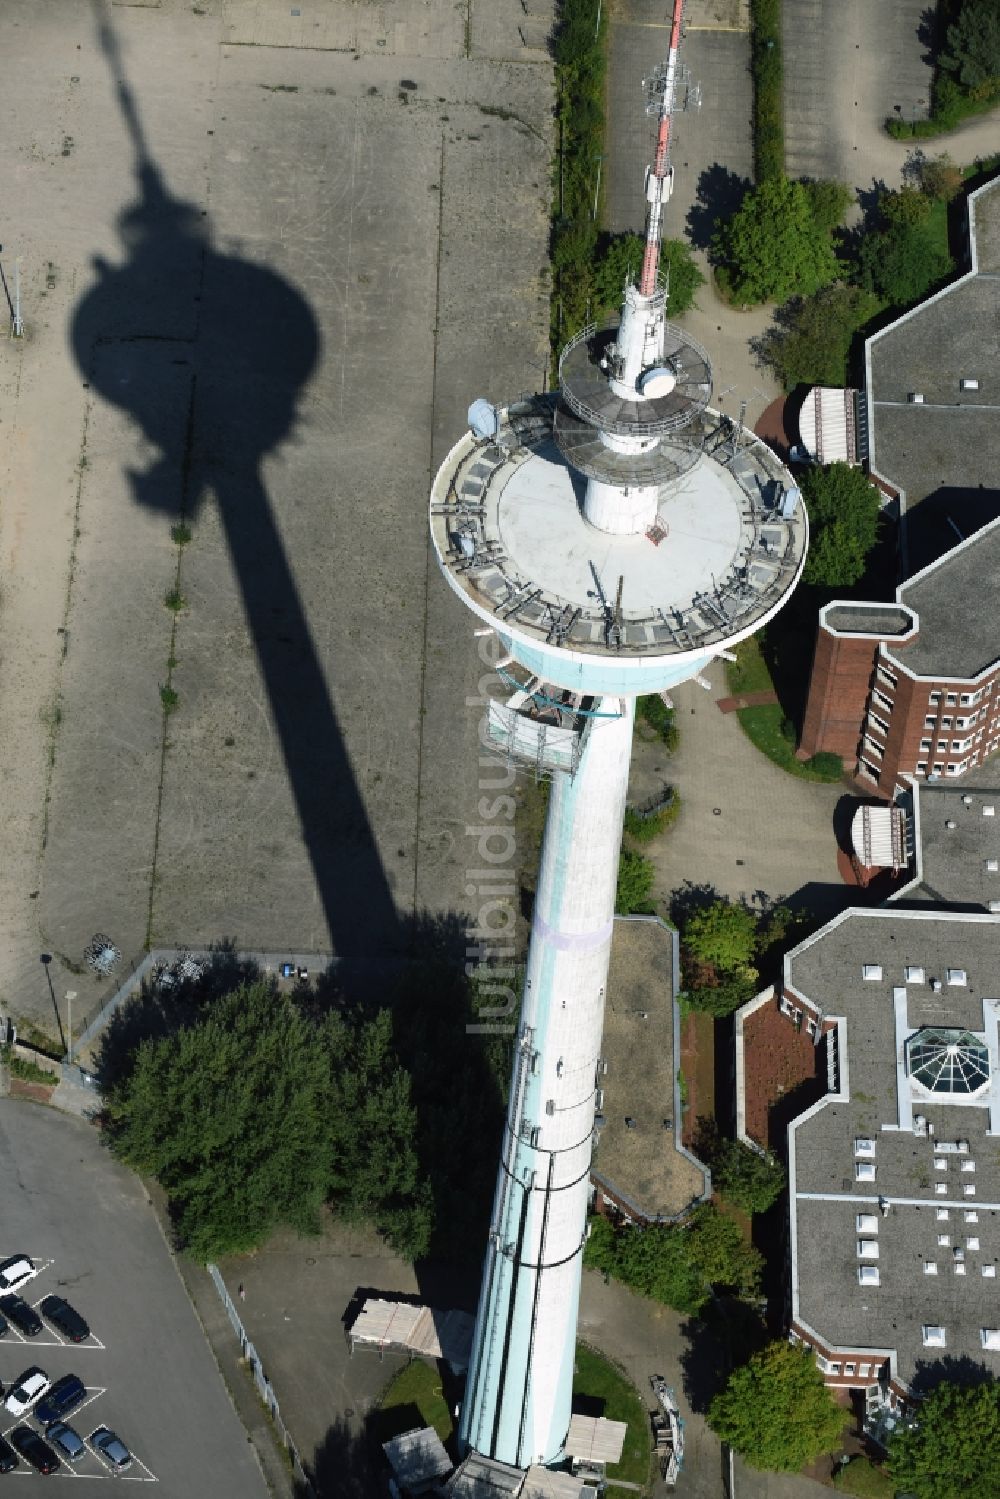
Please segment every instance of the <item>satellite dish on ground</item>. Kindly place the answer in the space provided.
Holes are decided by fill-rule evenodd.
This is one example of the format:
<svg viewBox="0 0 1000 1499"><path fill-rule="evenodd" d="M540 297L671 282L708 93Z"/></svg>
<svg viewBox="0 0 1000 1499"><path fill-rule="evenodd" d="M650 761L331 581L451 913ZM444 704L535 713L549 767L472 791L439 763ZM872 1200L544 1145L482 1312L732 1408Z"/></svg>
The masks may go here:
<svg viewBox="0 0 1000 1499"><path fill-rule="evenodd" d="M484 398L477 398L469 407L467 419L469 427L475 436L482 439L491 439L496 437L499 429L499 416L495 407Z"/></svg>

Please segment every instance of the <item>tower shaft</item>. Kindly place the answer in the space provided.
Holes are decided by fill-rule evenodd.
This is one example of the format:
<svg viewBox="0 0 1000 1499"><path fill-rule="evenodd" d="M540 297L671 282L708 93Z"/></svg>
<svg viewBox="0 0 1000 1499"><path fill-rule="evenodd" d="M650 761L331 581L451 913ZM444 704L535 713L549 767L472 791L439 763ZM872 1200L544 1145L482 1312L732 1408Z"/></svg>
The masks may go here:
<svg viewBox="0 0 1000 1499"><path fill-rule="evenodd" d="M553 778L529 947L525 987L505 1131L460 1432L463 1445L518 1467L560 1459L569 1426L576 1327L587 1214L599 1061L634 713L633 699L604 699L591 723L576 775L560 773Z"/></svg>

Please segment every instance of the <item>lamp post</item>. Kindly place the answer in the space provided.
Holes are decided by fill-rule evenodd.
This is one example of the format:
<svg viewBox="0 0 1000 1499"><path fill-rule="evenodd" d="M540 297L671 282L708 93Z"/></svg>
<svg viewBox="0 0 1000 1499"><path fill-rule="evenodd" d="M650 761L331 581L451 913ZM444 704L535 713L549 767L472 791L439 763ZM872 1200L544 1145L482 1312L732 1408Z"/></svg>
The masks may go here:
<svg viewBox="0 0 1000 1499"><path fill-rule="evenodd" d="M67 1006L67 1061L71 1063L73 1055L73 1035L72 1012L72 1002L77 996L77 991L70 990L65 992L65 998Z"/></svg>

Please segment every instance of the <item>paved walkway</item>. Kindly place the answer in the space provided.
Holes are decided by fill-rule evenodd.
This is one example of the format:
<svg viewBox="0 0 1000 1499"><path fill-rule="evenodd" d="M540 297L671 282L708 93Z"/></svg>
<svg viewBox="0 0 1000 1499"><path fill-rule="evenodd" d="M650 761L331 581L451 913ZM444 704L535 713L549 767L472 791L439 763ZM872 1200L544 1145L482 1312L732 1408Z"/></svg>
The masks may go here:
<svg viewBox="0 0 1000 1499"><path fill-rule="evenodd" d="M680 740L677 752L671 757L659 745L637 738L632 777L635 795L646 794L656 781L674 783L681 795L681 811L676 824L647 850L656 868L655 895L664 902L684 882L709 886L733 898L765 896L772 900L789 896L825 916L844 908L848 894L839 876L833 822L834 809L848 787L804 781L786 773L757 750L743 732L734 713L719 712L718 699L726 699L723 663L715 662L705 675L713 687L710 694L691 681L672 691Z"/></svg>

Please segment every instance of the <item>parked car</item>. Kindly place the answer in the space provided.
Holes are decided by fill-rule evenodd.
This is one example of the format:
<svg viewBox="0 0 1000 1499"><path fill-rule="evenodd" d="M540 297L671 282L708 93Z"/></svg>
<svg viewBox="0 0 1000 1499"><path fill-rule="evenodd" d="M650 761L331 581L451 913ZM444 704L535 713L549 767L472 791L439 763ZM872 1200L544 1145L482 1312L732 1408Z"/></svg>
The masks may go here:
<svg viewBox="0 0 1000 1499"><path fill-rule="evenodd" d="M115 1473L122 1473L132 1465L132 1456L127 1447L115 1432L105 1426L94 1429L90 1436L90 1443L95 1451Z"/></svg>
<svg viewBox="0 0 1000 1499"><path fill-rule="evenodd" d="M60 1465L59 1460L54 1451L40 1435L27 1425L21 1425L14 1428L9 1434L9 1441L19 1454L25 1458L39 1473L50 1474L56 1471Z"/></svg>
<svg viewBox="0 0 1000 1499"><path fill-rule="evenodd" d="M64 1422L58 1421L48 1426L45 1433L46 1440L55 1447L62 1458L74 1462L84 1455L87 1449L76 1430Z"/></svg>
<svg viewBox="0 0 1000 1499"><path fill-rule="evenodd" d="M9 1472L19 1465L16 1452L5 1438L0 1437L0 1474Z"/></svg>
<svg viewBox="0 0 1000 1499"><path fill-rule="evenodd" d="M81 1342L90 1336L90 1328L84 1318L64 1299L55 1295L44 1297L39 1306L40 1312L56 1329L72 1342L76 1343Z"/></svg>
<svg viewBox="0 0 1000 1499"><path fill-rule="evenodd" d="M19 1254L0 1262L0 1293L13 1290L36 1274L33 1261L25 1255Z"/></svg>
<svg viewBox="0 0 1000 1499"><path fill-rule="evenodd" d="M86 1388L81 1379L76 1374L70 1373L60 1378L51 1385L44 1399L40 1400L35 1412L36 1417L44 1427L63 1418L86 1399Z"/></svg>
<svg viewBox="0 0 1000 1499"><path fill-rule="evenodd" d="M25 1371L9 1390L4 1403L7 1410L16 1416L23 1416L46 1391L49 1387L50 1382L46 1373L35 1365Z"/></svg>
<svg viewBox="0 0 1000 1499"><path fill-rule="evenodd" d="M0 1295L0 1310L9 1322L14 1324L25 1337L34 1337L42 1331L42 1322L35 1309L16 1294Z"/></svg>

